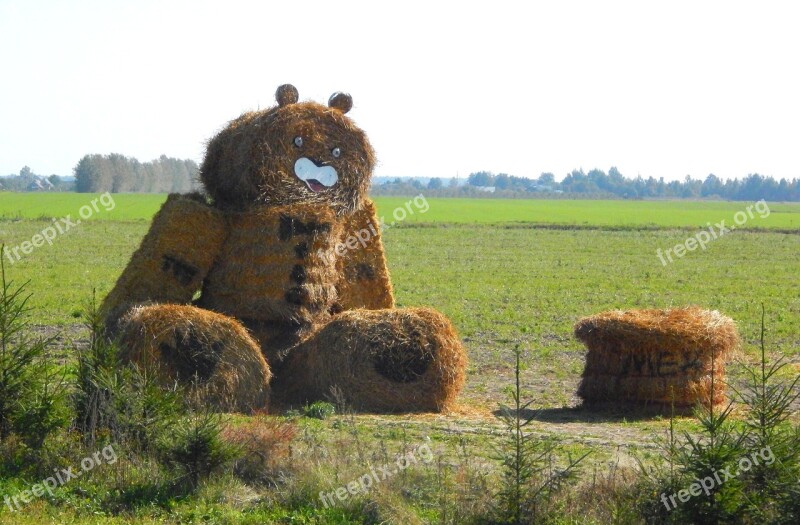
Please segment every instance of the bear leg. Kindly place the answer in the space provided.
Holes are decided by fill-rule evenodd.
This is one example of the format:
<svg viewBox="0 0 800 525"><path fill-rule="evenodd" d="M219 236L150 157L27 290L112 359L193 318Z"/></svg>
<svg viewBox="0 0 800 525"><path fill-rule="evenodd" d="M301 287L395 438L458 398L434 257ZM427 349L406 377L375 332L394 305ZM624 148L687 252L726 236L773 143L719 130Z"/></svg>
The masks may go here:
<svg viewBox="0 0 800 525"><path fill-rule="evenodd" d="M417 308L413 309L355 310L341 313L290 352L273 385L273 391L283 402L294 404L321 399L343 397L347 405L357 410L380 412L440 412L451 408L463 385L467 359L463 346L448 319L433 309Z"/></svg>
<svg viewBox="0 0 800 525"><path fill-rule="evenodd" d="M132 308L121 319L117 333L123 361L134 362L157 373L165 384L177 382L188 386L190 393L201 404L222 411L247 413L268 408L271 372L257 344L239 322L227 316L192 306L158 304Z"/></svg>

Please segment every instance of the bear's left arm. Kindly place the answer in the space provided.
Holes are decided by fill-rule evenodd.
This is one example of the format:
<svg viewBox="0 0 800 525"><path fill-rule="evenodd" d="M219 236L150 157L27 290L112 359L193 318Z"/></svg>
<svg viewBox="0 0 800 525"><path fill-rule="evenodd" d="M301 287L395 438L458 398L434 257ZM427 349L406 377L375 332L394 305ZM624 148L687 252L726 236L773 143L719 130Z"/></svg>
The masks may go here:
<svg viewBox="0 0 800 525"><path fill-rule="evenodd" d="M381 233L374 204L371 200L367 199L363 208L348 218L344 225L344 231L338 254L337 265L339 280L337 287L339 297L338 306L344 310L361 308L368 309L393 308L395 303L381 237Z"/></svg>
<svg viewBox="0 0 800 525"><path fill-rule="evenodd" d="M115 285L101 305L100 312L110 328L132 306L155 303L190 304L195 293L201 289L202 283L213 263L227 234L226 220L222 213L206 204L202 196L195 194L185 195L171 194L154 218L149 231L144 238Z"/></svg>

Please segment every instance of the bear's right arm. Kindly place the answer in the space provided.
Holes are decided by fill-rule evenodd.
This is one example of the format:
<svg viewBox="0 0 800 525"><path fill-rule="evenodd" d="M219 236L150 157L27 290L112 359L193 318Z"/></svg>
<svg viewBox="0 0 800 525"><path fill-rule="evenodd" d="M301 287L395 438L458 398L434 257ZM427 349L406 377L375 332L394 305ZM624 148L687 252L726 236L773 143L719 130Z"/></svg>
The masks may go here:
<svg viewBox="0 0 800 525"><path fill-rule="evenodd" d="M105 299L100 310L108 328L112 331L117 320L133 306L150 303L190 304L195 293L201 289L203 281L211 268L227 236L227 222L222 213L206 204L200 195L185 195L171 194L153 220L149 230L118 280L115 286Z"/></svg>

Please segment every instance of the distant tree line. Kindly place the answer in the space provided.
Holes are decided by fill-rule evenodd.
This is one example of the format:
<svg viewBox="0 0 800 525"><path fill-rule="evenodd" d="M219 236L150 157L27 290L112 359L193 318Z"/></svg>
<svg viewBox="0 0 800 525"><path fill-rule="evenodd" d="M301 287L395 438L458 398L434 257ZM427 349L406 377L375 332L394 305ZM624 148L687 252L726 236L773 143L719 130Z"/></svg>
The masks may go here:
<svg viewBox="0 0 800 525"><path fill-rule="evenodd" d="M455 178L448 180L433 177L426 184L417 179L394 179L372 188L373 195L402 195L424 190L432 196L475 196L501 198L622 198L629 199L652 198L696 198L734 200L800 201L800 179L776 179L752 173L743 179L723 180L711 173L704 180L687 177L682 181L666 181L662 178L626 178L613 166L607 173L596 168L586 173L582 170L574 170L558 183L553 173L543 173L535 179L514 176L503 173L495 174L488 171L473 172L467 177L466 184Z"/></svg>
<svg viewBox="0 0 800 525"><path fill-rule="evenodd" d="M74 169L76 192L111 192L186 193L199 188L198 172L199 168L193 160L184 160L162 156L149 162L141 162L134 158L115 153L107 155L93 154L84 156Z"/></svg>
<svg viewBox="0 0 800 525"><path fill-rule="evenodd" d="M739 200L800 201L800 179L788 180L784 178L777 181L772 177L768 177L758 174L751 174L743 179L733 179L723 180L713 174L709 174L704 180L693 178L687 175L683 181L675 181L665 182L663 178L656 179L651 176L646 179L640 176L633 178L626 178L615 168L611 168L607 174L601 170L594 169L584 174L582 170L574 170L556 186L564 192L578 193L607 192L622 198L715 198L727 200Z"/></svg>

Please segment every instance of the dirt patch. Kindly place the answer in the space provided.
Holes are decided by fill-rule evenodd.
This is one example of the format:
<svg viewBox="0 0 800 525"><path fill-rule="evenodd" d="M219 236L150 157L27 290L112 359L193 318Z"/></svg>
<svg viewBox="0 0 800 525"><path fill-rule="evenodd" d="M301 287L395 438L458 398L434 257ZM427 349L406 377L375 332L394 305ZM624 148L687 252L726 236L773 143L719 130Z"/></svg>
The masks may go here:
<svg viewBox="0 0 800 525"><path fill-rule="evenodd" d="M77 349L88 349L90 341L88 328L84 325L79 323L60 326L46 325L31 325L30 330L32 337L52 340L48 346L48 355L62 365L73 359Z"/></svg>

